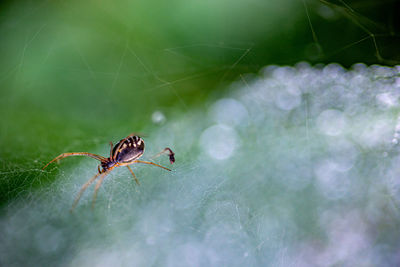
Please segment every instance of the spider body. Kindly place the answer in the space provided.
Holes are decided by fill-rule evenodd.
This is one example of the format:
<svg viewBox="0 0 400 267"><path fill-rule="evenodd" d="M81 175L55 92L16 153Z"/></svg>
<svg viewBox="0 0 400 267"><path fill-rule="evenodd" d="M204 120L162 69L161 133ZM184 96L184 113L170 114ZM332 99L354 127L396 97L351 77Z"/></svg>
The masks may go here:
<svg viewBox="0 0 400 267"><path fill-rule="evenodd" d="M121 140L113 147L110 153L110 157L101 162L102 171L99 168L99 173L103 173L121 164L126 164L133 163L133 161L139 159L143 155L144 151L144 143L143 139L137 136L129 136Z"/></svg>
<svg viewBox="0 0 400 267"><path fill-rule="evenodd" d="M99 173L103 173L109 170L110 170L115 167L116 163L117 162L111 161L108 157L107 161L101 162L100 165L102 169L98 168Z"/></svg>
<svg viewBox="0 0 400 267"><path fill-rule="evenodd" d="M100 161L98 168L98 173L84 184L74 201L71 212L78 203L80 198L89 185L99 178L96 185L93 197L92 207L94 207L98 189L106 175L116 167L123 166L127 167L138 185L140 184L131 168L128 165L139 163L149 164L171 171L170 169L152 162L137 160L143 155L145 146L143 139L138 136L132 134L127 137L119 141L115 146L110 142L111 147L110 154L108 158L87 152L76 152L64 153L56 157L43 167L44 169L53 162L69 156L87 156ZM166 152L169 154L169 159L171 164L175 162L174 154L171 149L167 147L155 156L156 157Z"/></svg>

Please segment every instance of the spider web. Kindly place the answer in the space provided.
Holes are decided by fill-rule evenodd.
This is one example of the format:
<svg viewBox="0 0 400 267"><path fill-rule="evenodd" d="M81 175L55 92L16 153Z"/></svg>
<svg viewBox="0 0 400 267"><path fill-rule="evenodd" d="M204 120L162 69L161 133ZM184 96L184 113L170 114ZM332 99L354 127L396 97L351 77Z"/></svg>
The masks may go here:
<svg viewBox="0 0 400 267"><path fill-rule="evenodd" d="M96 173L97 161L84 158L69 158L51 166L44 173L41 169L48 156L33 156L81 150L108 156L108 138L115 142L132 130L133 120L129 125L84 135L78 131L69 131L66 140L40 140L50 145L34 147L31 151L24 151L22 144L17 159L2 157L0 179L18 178L26 186L20 187L11 182L6 191L14 196L2 208L0 222L0 263L6 266L32 265L129 266L169 265L174 266L284 266L331 265L345 263L352 265L398 265L400 188L398 180L399 96L399 69L358 64L348 71L336 64L312 66L302 62L292 67L265 67L256 75L242 75L222 93L210 96L205 105L194 107L181 87L209 75L216 75L221 86L253 57L254 43L237 46L229 44L199 43L163 48L174 58L184 58L194 64L203 63L200 59L186 56L185 49L203 47L237 52L237 57L228 66L202 69L178 77L155 68L140 55L140 48L132 45L129 34L120 38L124 48L112 72L93 68L93 59L80 45L74 44L83 66L75 71L86 76L88 83L113 88L106 94L112 99L121 82L133 78L125 72L135 60L140 75L156 81L145 85L146 90L155 94L165 89L178 105L181 112L170 112L164 108L149 107L154 124L139 128L147 134L145 160L169 145L177 154L173 172L138 164L133 168L142 186L137 186L126 168L118 168L106 178L99 192L95 210L90 209L94 185L86 191L74 213L67 213L81 185ZM28 58L29 49L49 25L44 24L23 41L23 51L19 66L11 72L22 78ZM313 41L324 55L329 54L313 19L314 12L309 1L303 1ZM353 24L363 21L345 1L336 6L326 5L334 10L349 13ZM339 49L347 50L365 40L376 44L378 35L366 28L367 36ZM95 125L90 120L99 114L95 112L90 119L76 122L85 129ZM9 121L10 130L3 127L2 137L16 132ZM12 92L7 100L19 99L21 92ZM167 156L155 160L168 167ZM373 51L380 55L381 48L374 44ZM23 139L17 141L35 143L40 141ZM34 84L42 82L38 79L28 80ZM48 58L40 58L46 63L52 52L50 48ZM119 123L127 118L124 114Z"/></svg>
<svg viewBox="0 0 400 267"><path fill-rule="evenodd" d="M140 187L136 186L128 171L121 167L109 175L100 190L95 210L89 210L93 188L85 193L74 213L67 212L78 189L95 172L96 162L84 159L71 165L63 164L48 171L58 173L54 182L37 190L32 190L28 196L9 203L3 211L1 257L6 265L23 264L28 260L39 264L45 261L57 264L61 258L73 265L97 265L101 264L140 265L156 264L160 261L173 265L180 261L184 265L262 265L269 264L283 266L294 264L335 264L339 262L390 264L396 264L399 237L395 230L400 226L399 213L400 196L398 178L398 130L399 69L358 65L349 72L334 64L315 69L303 62L294 67L267 67L255 78L245 76L232 85L231 93L212 103L206 113L199 109L171 119L146 140L149 148L148 155L155 154L158 148L171 144L178 153L173 173L145 166L135 166L134 170L141 183ZM166 157L159 160L162 164L169 164ZM182 129L191 129L191 135L187 135ZM28 254L34 246L37 253ZM379 236L392 233L382 240Z"/></svg>

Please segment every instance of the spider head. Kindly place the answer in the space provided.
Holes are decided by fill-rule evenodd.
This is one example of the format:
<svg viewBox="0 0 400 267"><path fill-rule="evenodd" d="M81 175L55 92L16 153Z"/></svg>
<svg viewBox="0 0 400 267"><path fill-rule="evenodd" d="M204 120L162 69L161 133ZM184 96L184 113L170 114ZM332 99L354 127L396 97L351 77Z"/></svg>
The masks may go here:
<svg viewBox="0 0 400 267"><path fill-rule="evenodd" d="M108 158L106 161L102 161L101 163L102 171L101 171L102 173L112 168L113 168L116 163L112 161Z"/></svg>

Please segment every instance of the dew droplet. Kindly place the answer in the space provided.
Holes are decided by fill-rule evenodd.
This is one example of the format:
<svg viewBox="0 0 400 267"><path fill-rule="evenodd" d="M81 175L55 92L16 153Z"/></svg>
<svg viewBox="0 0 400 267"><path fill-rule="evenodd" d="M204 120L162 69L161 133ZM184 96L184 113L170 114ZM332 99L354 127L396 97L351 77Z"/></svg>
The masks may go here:
<svg viewBox="0 0 400 267"><path fill-rule="evenodd" d="M277 105L280 109L289 111L295 108L300 105L301 101L301 97L297 94L292 94L286 91L282 91L278 93L275 100L276 105Z"/></svg>
<svg viewBox="0 0 400 267"><path fill-rule="evenodd" d="M236 125L234 126L243 125L247 125L248 113L246 109L243 104L236 100L231 98L225 98L218 101L211 107L210 111L211 115L217 123L229 125Z"/></svg>
<svg viewBox="0 0 400 267"><path fill-rule="evenodd" d="M332 136L337 136L341 134L344 130L347 125L347 120L345 116L342 112L338 110L329 109L324 111L318 116L317 121L317 125L321 132L322 132L327 135Z"/></svg>
<svg viewBox="0 0 400 267"><path fill-rule="evenodd" d="M157 110L158 111L154 111L152 115L152 119L153 123L157 124L161 124L165 122L166 121L166 117L165 116L162 112Z"/></svg>
<svg viewBox="0 0 400 267"><path fill-rule="evenodd" d="M222 160L226 159L232 156L233 153L238 145L239 139L235 131L231 128L222 124L218 124L210 127L205 130L202 134L200 138L200 144L202 149L207 152L209 156L215 159Z"/></svg>

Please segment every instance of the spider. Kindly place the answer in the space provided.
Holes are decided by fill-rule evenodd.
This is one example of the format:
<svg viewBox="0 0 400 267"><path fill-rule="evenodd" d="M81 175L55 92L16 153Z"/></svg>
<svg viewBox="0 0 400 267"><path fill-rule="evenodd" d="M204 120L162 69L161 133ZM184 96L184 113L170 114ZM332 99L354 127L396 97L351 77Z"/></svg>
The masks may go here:
<svg viewBox="0 0 400 267"><path fill-rule="evenodd" d="M114 147L111 141L110 143L111 147L109 159L92 153L84 152L77 152L63 153L52 160L43 167L43 171L49 164L61 159L72 156L87 156L100 161L98 168L98 173L84 184L81 188L72 205L71 212L76 207L82 195L89 185L91 185L99 176L99 179L96 184L92 201L92 208L94 208L98 190L100 187L105 176L111 172L115 167L124 166L128 168L137 184L141 185L129 165L135 163L140 163L153 165L169 171L172 171L165 167L152 162L137 160L144 154L144 142L142 138L133 134L132 134L118 142ZM154 157L157 157L164 153L168 153L170 162L172 165L175 161L174 152L168 146Z"/></svg>

